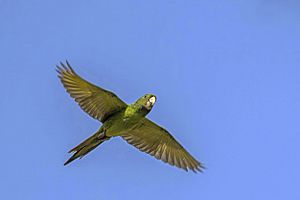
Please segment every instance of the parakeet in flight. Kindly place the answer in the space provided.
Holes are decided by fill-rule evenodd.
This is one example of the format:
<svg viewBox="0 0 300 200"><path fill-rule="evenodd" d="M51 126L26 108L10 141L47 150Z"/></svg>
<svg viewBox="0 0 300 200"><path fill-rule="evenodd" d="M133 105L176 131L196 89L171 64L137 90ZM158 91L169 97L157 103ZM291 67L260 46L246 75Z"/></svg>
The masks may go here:
<svg viewBox="0 0 300 200"><path fill-rule="evenodd" d="M61 62L61 67L57 65L58 76L66 90L75 100L84 111L103 124L96 133L69 151L69 153L75 153L63 164L66 165L78 158L83 157L102 143L109 140L114 137L119 136L138 149L174 166L174 165L187 171L191 170L195 172L204 170L204 166L188 153L180 143L165 129L145 117L151 110L156 101L156 96L152 94L147 94L138 99L135 103L128 105L113 93L95 85L83 79L75 72L66 60L66 65Z"/></svg>

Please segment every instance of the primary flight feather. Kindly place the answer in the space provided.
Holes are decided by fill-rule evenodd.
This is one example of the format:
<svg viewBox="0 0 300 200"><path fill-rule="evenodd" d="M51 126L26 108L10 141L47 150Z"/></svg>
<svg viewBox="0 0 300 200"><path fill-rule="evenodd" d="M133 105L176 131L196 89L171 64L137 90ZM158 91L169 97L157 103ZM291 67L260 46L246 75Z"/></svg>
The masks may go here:
<svg viewBox="0 0 300 200"><path fill-rule="evenodd" d="M113 137L120 136L130 144L142 151L151 155L171 165L174 165L185 170L200 171L205 167L187 152L175 139L168 131L146 118L146 116L151 110L156 101L156 96L152 94L147 94L138 99L135 103L128 105L124 102L116 95L109 91L90 83L82 78L75 72L66 60L66 65L61 62L61 67L57 66L58 76L66 90L75 100L84 111L94 118L103 123L99 130L90 137L69 151L69 153L75 153L63 164L66 165L76 159L81 158L94 149L99 145Z"/></svg>

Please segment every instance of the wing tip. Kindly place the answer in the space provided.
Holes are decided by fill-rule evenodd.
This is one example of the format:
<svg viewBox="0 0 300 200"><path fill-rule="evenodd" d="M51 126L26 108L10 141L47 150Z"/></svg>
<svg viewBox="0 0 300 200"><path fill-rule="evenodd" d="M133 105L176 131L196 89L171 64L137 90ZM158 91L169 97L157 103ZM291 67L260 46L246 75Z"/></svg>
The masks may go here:
<svg viewBox="0 0 300 200"><path fill-rule="evenodd" d="M68 60L67 61L66 59L64 64L61 60L59 63L61 65L56 65L56 69L55 69L58 74L62 75L66 73L74 75L76 75L76 73L72 67L71 66Z"/></svg>
<svg viewBox="0 0 300 200"><path fill-rule="evenodd" d="M204 170L207 169L203 164L199 162L196 167L190 169L195 173L199 173L197 172L204 173Z"/></svg>

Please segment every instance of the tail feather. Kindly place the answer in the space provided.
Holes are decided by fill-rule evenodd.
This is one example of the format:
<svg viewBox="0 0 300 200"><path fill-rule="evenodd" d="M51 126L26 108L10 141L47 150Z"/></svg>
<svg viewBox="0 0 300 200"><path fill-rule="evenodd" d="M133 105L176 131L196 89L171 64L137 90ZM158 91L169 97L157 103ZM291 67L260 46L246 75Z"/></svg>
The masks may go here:
<svg viewBox="0 0 300 200"><path fill-rule="evenodd" d="M83 157L98 146L105 141L111 138L103 135L100 139L99 137L99 133L98 132L96 133L81 143L69 151L69 153L74 152L76 152L63 164L65 165L69 164L69 163L78 158L80 158L81 159Z"/></svg>
<svg viewBox="0 0 300 200"><path fill-rule="evenodd" d="M97 141L95 141L96 139L96 135L98 135L98 133L95 133L95 134L85 140L78 145L73 148L72 149L68 151L68 153L77 152L83 148L84 147L88 145L88 144L92 144L92 143Z"/></svg>

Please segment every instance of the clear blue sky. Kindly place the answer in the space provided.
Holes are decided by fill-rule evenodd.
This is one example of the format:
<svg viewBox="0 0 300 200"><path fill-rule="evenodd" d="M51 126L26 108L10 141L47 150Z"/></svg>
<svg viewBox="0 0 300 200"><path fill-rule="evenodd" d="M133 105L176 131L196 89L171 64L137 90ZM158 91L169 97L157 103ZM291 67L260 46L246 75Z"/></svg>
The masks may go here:
<svg viewBox="0 0 300 200"><path fill-rule="evenodd" d="M1 199L49 200L82 199L88 200L97 199L109 200L130 199L200 199L205 200L228 199L233 200L300 199L300 155L300 3L296 1L246 0L198 0L134 1L114 0L109 1L13 0L0 0L0 64L1 74L0 85L1 155L0 176ZM64 168L63 163L70 156L66 152L96 131L100 124L82 111L64 90L55 73L55 65L65 59L69 60L78 73L92 82L117 93L124 101L131 103L145 93L155 93L159 99L148 117L168 129L193 155L207 166L205 173L196 175L167 165L137 150L117 137L102 145L86 157Z"/></svg>

